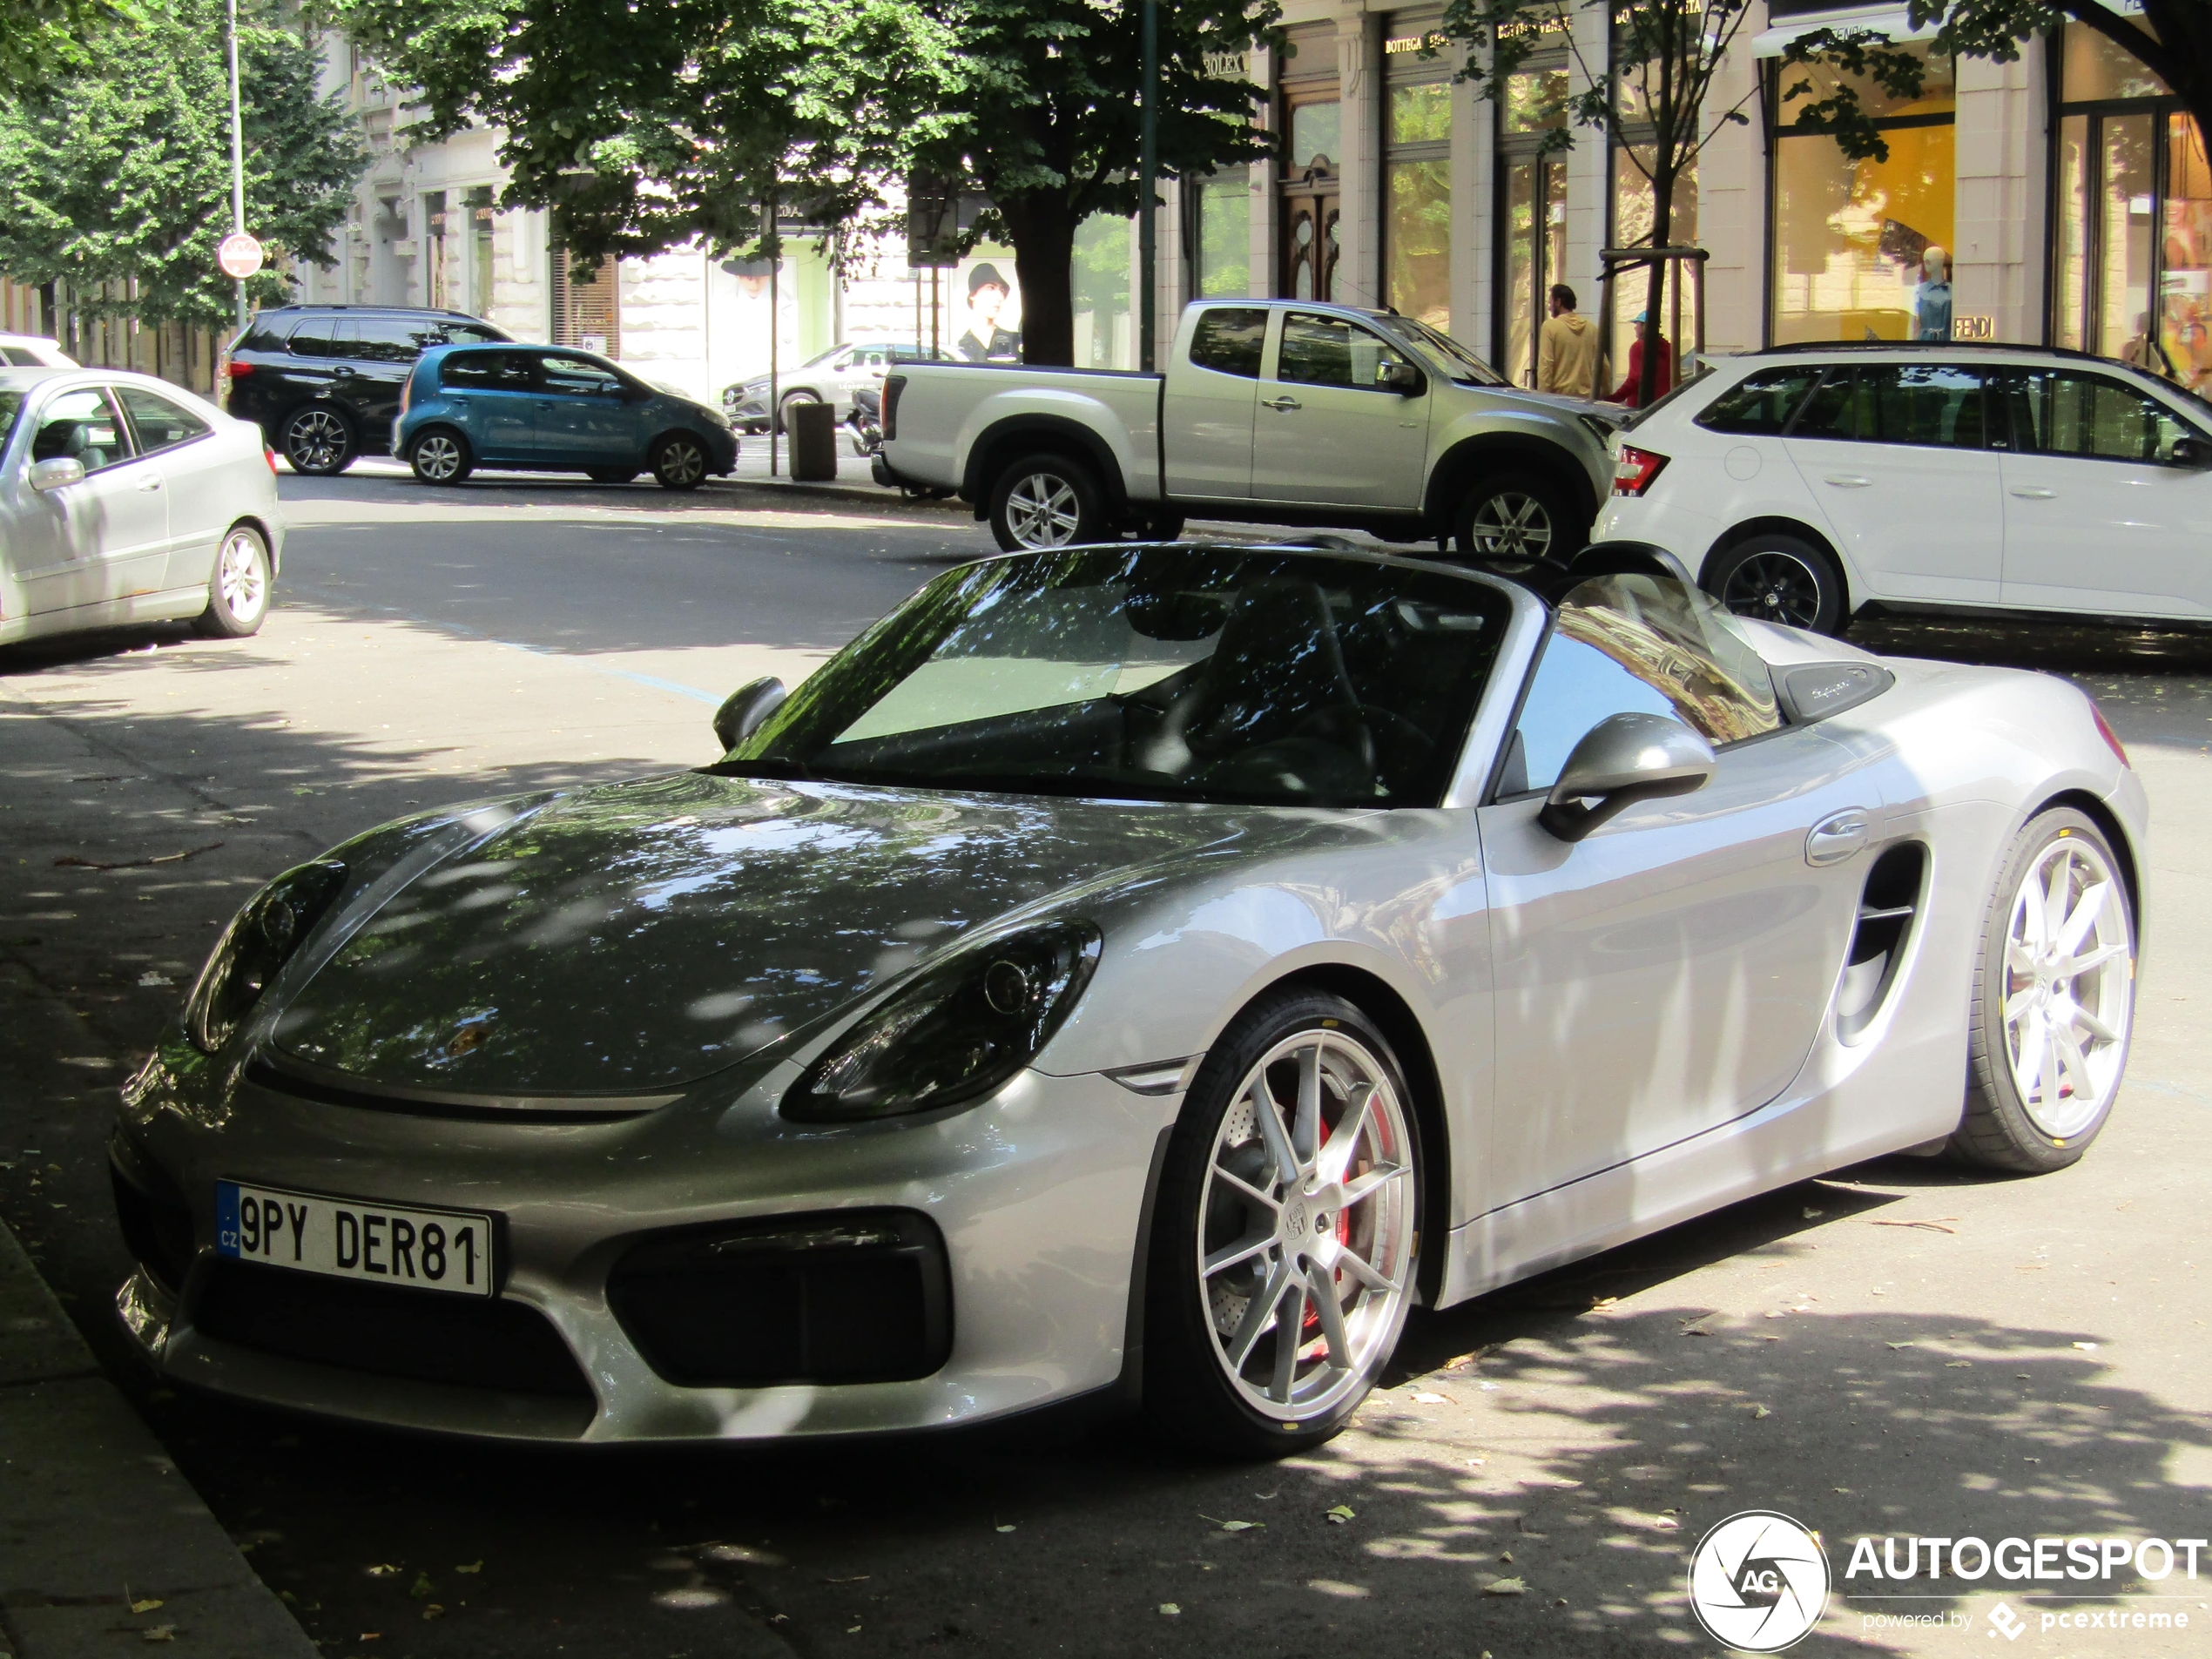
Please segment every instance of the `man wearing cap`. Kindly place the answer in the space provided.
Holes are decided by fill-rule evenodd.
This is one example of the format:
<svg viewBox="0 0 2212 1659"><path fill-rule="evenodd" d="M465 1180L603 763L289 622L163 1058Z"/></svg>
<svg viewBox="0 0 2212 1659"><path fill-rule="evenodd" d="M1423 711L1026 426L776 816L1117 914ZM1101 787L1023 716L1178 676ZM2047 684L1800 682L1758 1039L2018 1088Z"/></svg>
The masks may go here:
<svg viewBox="0 0 2212 1659"><path fill-rule="evenodd" d="M1648 312L1640 312L1635 316L1635 341L1630 350L1626 377L1607 401L1622 403L1632 408L1640 406L1642 368L1647 340L1656 352L1655 396L1662 396L1672 388L1670 347L1663 337L1647 327Z"/></svg>
<svg viewBox="0 0 2212 1659"><path fill-rule="evenodd" d="M981 262L971 268L967 280L970 322L954 347L968 361L1011 361L1020 359L1021 335L999 326L999 320L1010 292L1007 283L990 262Z"/></svg>
<svg viewBox="0 0 2212 1659"><path fill-rule="evenodd" d="M1549 317L1540 330L1536 390L1588 400L1595 394L1598 341L1597 328L1576 311L1577 296L1573 287L1562 283L1552 286L1548 296Z"/></svg>

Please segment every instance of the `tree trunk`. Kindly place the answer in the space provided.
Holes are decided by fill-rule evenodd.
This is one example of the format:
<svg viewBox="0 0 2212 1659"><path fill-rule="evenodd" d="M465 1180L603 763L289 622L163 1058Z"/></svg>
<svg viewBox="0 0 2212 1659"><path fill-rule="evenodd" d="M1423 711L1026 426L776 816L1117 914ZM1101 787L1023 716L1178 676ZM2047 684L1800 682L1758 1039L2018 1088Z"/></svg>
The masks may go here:
<svg viewBox="0 0 2212 1659"><path fill-rule="evenodd" d="M1656 260L1649 267L1645 314L1647 320L1637 394L1637 408L1648 408L1664 389L1657 387L1659 353L1654 342L1664 339L1662 303L1665 291L1666 262ZM1655 249L1671 245L1671 199L1675 181L1672 169L1662 164L1654 170L1652 244ZM1678 348L1678 342L1669 341L1670 348Z"/></svg>
<svg viewBox="0 0 2212 1659"><path fill-rule="evenodd" d="M1046 367L1073 367L1072 255L1076 219L1064 196L1040 192L999 203L1015 252L1015 266L1020 287L1023 363Z"/></svg>

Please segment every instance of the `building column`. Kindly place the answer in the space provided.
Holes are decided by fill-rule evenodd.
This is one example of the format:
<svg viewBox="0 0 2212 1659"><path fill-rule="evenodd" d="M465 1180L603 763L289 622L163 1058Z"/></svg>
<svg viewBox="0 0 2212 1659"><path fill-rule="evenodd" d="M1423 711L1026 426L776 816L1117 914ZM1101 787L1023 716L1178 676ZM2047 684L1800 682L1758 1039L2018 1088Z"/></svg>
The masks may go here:
<svg viewBox="0 0 2212 1659"><path fill-rule="evenodd" d="M1188 266L1184 244L1185 181L1163 179L1159 193L1162 199L1156 211L1155 363L1166 364L1183 309L1188 299ZM1137 279L1131 283L1132 296L1138 292L1142 266L1132 265ZM1132 221L1132 247L1138 246L1136 229Z"/></svg>
<svg viewBox="0 0 2212 1659"><path fill-rule="evenodd" d="M1266 158L1249 163L1250 198L1249 246L1249 293L1257 298L1274 297L1277 280L1276 260L1280 212L1278 172L1281 135L1276 132L1278 108L1271 96L1278 65L1271 50L1255 46L1249 54L1250 78L1254 84L1269 90L1271 96L1262 108L1262 125L1278 140Z"/></svg>
<svg viewBox="0 0 2212 1659"><path fill-rule="evenodd" d="M1601 130L1576 127L1573 148L1567 152L1567 236L1562 280L1579 288L1588 280L1592 296L1581 307L1588 315L1597 315L1599 254L1610 235L1610 173L1608 135ZM1575 48L1569 57L1570 95L1578 96L1589 88L1594 77L1606 75L1609 64L1609 8L1582 6L1573 11L1572 28Z"/></svg>
<svg viewBox="0 0 2212 1659"><path fill-rule="evenodd" d="M1383 79L1381 63L1381 17L1361 11L1345 11L1338 15L1340 91L1341 185L1339 260L1332 297L1339 304L1374 307L1382 306L1380 190Z"/></svg>
<svg viewBox="0 0 2212 1659"><path fill-rule="evenodd" d="M1452 335L1489 361L1501 355L1494 336L1495 245L1498 213L1494 199L1496 178L1495 106L1471 84L1454 82L1451 88L1450 200L1450 311Z"/></svg>
<svg viewBox="0 0 2212 1659"><path fill-rule="evenodd" d="M1757 84L1763 68L1750 44L1764 27L1764 6L1753 5L1715 80L1704 112L1704 142L1698 158L1698 241L1712 256L1705 265L1708 354L1750 351L1764 345L1767 185L1764 111ZM1721 117L1737 109L1750 118L1748 125L1725 122Z"/></svg>
<svg viewBox="0 0 2212 1659"><path fill-rule="evenodd" d="M2044 144L2045 40L2040 37L2026 44L2020 60L2007 64L1963 56L1957 60L1955 246L1952 253L1954 328L1966 317L1990 317L1994 339L2022 342L2042 341L2045 307L2047 145Z"/></svg>

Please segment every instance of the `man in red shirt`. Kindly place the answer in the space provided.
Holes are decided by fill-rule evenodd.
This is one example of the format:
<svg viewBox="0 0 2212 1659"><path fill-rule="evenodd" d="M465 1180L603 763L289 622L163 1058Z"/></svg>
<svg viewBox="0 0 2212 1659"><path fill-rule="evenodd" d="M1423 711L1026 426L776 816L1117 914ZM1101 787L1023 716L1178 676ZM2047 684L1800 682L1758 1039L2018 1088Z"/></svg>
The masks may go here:
<svg viewBox="0 0 2212 1659"><path fill-rule="evenodd" d="M1672 388L1671 349L1662 336L1647 327L1647 313L1641 312L1635 318L1635 341L1630 350L1626 378L1608 400L1635 408L1639 407L1644 353L1648 339L1656 351L1655 397L1662 396Z"/></svg>

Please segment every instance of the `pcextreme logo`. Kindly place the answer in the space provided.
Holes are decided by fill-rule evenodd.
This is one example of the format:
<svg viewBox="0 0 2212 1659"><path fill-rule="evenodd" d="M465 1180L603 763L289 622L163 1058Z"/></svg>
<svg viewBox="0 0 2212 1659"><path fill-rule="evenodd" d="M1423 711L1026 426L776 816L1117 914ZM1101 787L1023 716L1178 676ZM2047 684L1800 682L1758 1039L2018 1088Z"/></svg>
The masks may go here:
<svg viewBox="0 0 2212 1659"><path fill-rule="evenodd" d="M1750 1653L1778 1653L1800 1641L1819 1620L1830 1591L1830 1568L1818 1535L1791 1518L1772 1511L1742 1511L1717 1523L1702 1538L1691 1557L1688 1588L1692 1613L1708 1635L1724 1646Z"/></svg>

